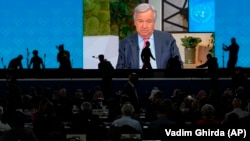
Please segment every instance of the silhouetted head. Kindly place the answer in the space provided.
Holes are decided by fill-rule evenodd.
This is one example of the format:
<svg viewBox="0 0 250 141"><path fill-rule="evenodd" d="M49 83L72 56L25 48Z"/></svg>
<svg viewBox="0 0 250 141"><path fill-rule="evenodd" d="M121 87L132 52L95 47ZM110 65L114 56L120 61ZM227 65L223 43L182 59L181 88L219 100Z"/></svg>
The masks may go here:
<svg viewBox="0 0 250 141"><path fill-rule="evenodd" d="M21 60L23 59L23 56L22 55L18 55L18 57L17 58Z"/></svg>
<svg viewBox="0 0 250 141"><path fill-rule="evenodd" d="M64 45L62 44L58 46L59 51L63 51L64 49Z"/></svg>
<svg viewBox="0 0 250 141"><path fill-rule="evenodd" d="M135 85L137 83L138 79L138 75L135 73L130 73L129 76L129 81Z"/></svg>
<svg viewBox="0 0 250 141"><path fill-rule="evenodd" d="M100 61L103 61L104 59L104 55L102 54L101 53L98 57Z"/></svg>
<svg viewBox="0 0 250 141"><path fill-rule="evenodd" d="M212 55L211 54L207 54L206 58L207 56L207 60L208 59L212 58Z"/></svg>
<svg viewBox="0 0 250 141"><path fill-rule="evenodd" d="M38 50L35 50L31 53L33 53L33 55L38 55Z"/></svg>
<svg viewBox="0 0 250 141"><path fill-rule="evenodd" d="M145 47L149 47L150 46L150 42L148 41L147 40L146 45Z"/></svg>
<svg viewBox="0 0 250 141"><path fill-rule="evenodd" d="M231 42L234 43L236 42L236 38L232 37L234 38L231 38Z"/></svg>

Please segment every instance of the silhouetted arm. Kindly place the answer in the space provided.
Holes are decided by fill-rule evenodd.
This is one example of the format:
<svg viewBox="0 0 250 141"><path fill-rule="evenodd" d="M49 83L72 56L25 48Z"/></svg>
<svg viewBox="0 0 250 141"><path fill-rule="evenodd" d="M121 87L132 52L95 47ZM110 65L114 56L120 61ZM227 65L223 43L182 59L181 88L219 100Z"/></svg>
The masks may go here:
<svg viewBox="0 0 250 141"><path fill-rule="evenodd" d="M196 67L197 68L203 68L208 66L208 60L203 64Z"/></svg>
<svg viewBox="0 0 250 141"><path fill-rule="evenodd" d="M155 60L154 55L153 57L151 50L150 53L150 57L154 60Z"/></svg>

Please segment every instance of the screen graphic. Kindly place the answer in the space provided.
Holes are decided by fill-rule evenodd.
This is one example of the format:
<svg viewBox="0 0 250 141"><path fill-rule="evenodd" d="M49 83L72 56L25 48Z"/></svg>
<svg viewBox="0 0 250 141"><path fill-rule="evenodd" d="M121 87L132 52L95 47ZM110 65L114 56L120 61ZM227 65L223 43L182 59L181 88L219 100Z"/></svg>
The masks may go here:
<svg viewBox="0 0 250 141"><path fill-rule="evenodd" d="M1 48L0 56L3 65L8 66L9 61L13 58L17 57L19 54L23 55L22 63L24 68L27 68L27 62L31 59L33 50L38 50L38 55L44 60L46 68L58 68L59 64L56 57L58 52L57 46L63 44L65 49L70 52L71 60L73 68L82 68L83 64L83 41L82 37L83 33L83 27L82 20L83 16L82 11L83 4L82 0L65 0L61 1L41 0L43 1L35 0L10 0L12 1L4 0L0 0L0 20L1 18L0 27L0 50Z"/></svg>
<svg viewBox="0 0 250 141"><path fill-rule="evenodd" d="M215 1L213 0L189 0L189 32L214 32L215 28Z"/></svg>

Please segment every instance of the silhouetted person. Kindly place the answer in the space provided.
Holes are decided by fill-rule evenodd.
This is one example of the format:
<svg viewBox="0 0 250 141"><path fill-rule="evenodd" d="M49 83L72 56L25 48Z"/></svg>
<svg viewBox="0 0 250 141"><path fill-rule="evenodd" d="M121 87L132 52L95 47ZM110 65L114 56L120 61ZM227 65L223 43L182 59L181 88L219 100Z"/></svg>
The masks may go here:
<svg viewBox="0 0 250 141"><path fill-rule="evenodd" d="M179 56L174 56L176 57L173 57L169 59L166 67L167 73L168 73L172 76L177 76L179 75L182 68L182 65L179 59Z"/></svg>
<svg viewBox="0 0 250 141"><path fill-rule="evenodd" d="M98 69L102 78L102 79L104 94L106 100L112 96L112 78L114 74L114 68L110 62L111 61L106 60L103 54L101 54L98 56L100 63L99 61L98 68Z"/></svg>
<svg viewBox="0 0 250 141"><path fill-rule="evenodd" d="M31 64L32 66L33 73L35 77L39 76L40 72L41 74L41 69L45 69L45 66L41 57L39 56L38 55L38 50L35 50L32 52L33 56L34 57L32 57L28 66L29 70L31 68Z"/></svg>
<svg viewBox="0 0 250 141"><path fill-rule="evenodd" d="M3 131L3 135L1 135L1 141L39 141L34 132L32 129L33 128L29 128L25 127L25 123L27 119L26 120L26 115L24 113L17 111L13 111L16 109L9 111L8 110L9 117L8 115L8 120L9 120L11 124L10 124L12 129L8 131L4 132Z"/></svg>
<svg viewBox="0 0 250 141"><path fill-rule="evenodd" d="M231 37L231 45L228 46L224 45L223 48L224 51L229 51L229 59L227 63L227 67L229 70L231 74L233 72L237 62L238 58L239 45L237 44L236 40L237 39L233 37L232 39Z"/></svg>
<svg viewBox="0 0 250 141"><path fill-rule="evenodd" d="M23 57L22 55L18 55L17 57L12 59L9 63L8 68L8 74L7 79L16 79L21 74L23 69L22 62Z"/></svg>
<svg viewBox="0 0 250 141"><path fill-rule="evenodd" d="M82 103L80 109L81 109L79 113L73 115L72 122L71 120L72 125L71 126L71 130L73 133L86 134L87 140L91 140L98 139L98 140L104 136L105 132L105 127L104 127L102 122L98 115L93 114L92 112L93 108L91 104L91 103L87 101ZM98 135L95 133L98 132Z"/></svg>
<svg viewBox="0 0 250 141"><path fill-rule="evenodd" d="M140 109L140 103L139 98L137 93L137 89L136 87L138 80L139 79L137 74L135 73L130 73L129 76L128 81L123 87L121 91L121 101L125 102L129 102L134 106L135 112L136 113L138 114Z"/></svg>
<svg viewBox="0 0 250 141"><path fill-rule="evenodd" d="M70 52L64 49L64 45L62 45L64 44L60 45L57 47L59 50L58 54L57 55L57 61L60 63L59 68L59 69L61 76L65 77L69 77L71 73L71 67L72 69L70 58Z"/></svg>
<svg viewBox="0 0 250 141"><path fill-rule="evenodd" d="M203 68L207 67L208 71L208 74L211 79L211 89L216 90L218 75L218 65L217 58L212 56L211 54L207 54L207 61L203 64L196 67L199 68Z"/></svg>
<svg viewBox="0 0 250 141"><path fill-rule="evenodd" d="M171 116L169 112L168 106L164 103L160 103L156 106L155 113L156 111L155 115L158 118L150 122L148 129L149 138L152 139L159 139L163 141L164 140L168 140L169 138L170 137L166 136L165 129L170 129L175 130L177 126L177 123L169 118Z"/></svg>
<svg viewBox="0 0 250 141"><path fill-rule="evenodd" d="M150 45L150 44L147 40L146 45L142 50L141 57L141 58L143 62L143 66L142 69L152 69L152 67L150 62L150 58L152 58L154 61L155 59L153 56L149 47Z"/></svg>

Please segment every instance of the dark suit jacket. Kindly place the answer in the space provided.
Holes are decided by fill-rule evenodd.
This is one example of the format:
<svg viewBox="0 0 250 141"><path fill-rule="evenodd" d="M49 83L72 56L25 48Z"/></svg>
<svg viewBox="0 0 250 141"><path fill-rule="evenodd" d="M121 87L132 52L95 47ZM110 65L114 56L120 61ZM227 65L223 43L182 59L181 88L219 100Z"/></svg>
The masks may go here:
<svg viewBox="0 0 250 141"><path fill-rule="evenodd" d="M168 61L171 57L178 55L181 61L181 59L177 45L175 40L171 34L167 32L163 32L161 31L155 30L153 34L154 38L155 50L155 56L157 65L157 69L165 69ZM138 35L139 34L135 33L120 41L119 46L119 52L118 59L116 67L116 69L139 69L139 56L140 58L139 52Z"/></svg>
<svg viewBox="0 0 250 141"><path fill-rule="evenodd" d="M125 96L123 95L127 96L128 100L127 102L129 102L134 106L135 112L136 113L138 113L140 108L139 98L137 92L136 88L134 87L136 86L132 86L129 82L125 84L121 92L122 96Z"/></svg>

